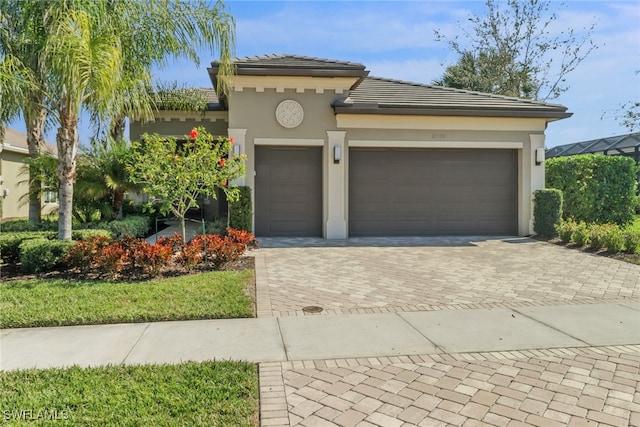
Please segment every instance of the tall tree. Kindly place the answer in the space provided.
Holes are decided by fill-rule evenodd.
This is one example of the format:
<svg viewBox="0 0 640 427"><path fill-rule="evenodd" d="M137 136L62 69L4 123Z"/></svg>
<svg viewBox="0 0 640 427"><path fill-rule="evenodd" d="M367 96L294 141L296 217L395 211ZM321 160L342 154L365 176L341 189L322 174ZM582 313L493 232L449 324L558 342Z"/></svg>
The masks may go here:
<svg viewBox="0 0 640 427"><path fill-rule="evenodd" d="M486 0L486 15L470 17L464 24L458 23L460 35L450 38L436 30L436 39L449 45L460 57L457 63L448 67L443 77L435 82L457 88L473 90L476 83L482 82L482 86L497 94L522 97L545 101L555 99L568 89L566 78L596 47L591 39L595 24L580 31L570 28L554 34L552 28L558 17L557 13L551 10L551 2L542 0L509 0L505 2ZM470 59L474 60L473 67L470 66Z"/></svg>
<svg viewBox="0 0 640 427"><path fill-rule="evenodd" d="M43 49L46 37L43 21L47 5L46 1L30 0L0 0L0 54L7 67L13 64L11 71L13 75L9 81L1 82L0 87L14 87L14 93L5 90L0 96L0 104L6 111L0 118L3 125L21 112L25 122L27 133L27 145L30 158L35 159L40 155L44 145L44 137L47 114L44 104L46 95L44 85L45 76L41 62ZM42 182L38 179L39 175L38 170L34 169L33 174L34 178L29 180L29 220L36 223L41 220L41 202L40 198Z"/></svg>
<svg viewBox="0 0 640 427"><path fill-rule="evenodd" d="M38 66L31 70L28 62L20 60L14 45L0 47L0 78L10 83L0 89L0 118L3 124L15 116L15 111L21 111L26 117L25 108L19 100L25 99L31 103L32 98L10 96L18 89L26 93L17 82L17 76L25 75L30 86L41 88L45 98L33 99L33 104L45 108L59 126L56 138L59 153L59 193L60 209L59 238L68 239L71 234L71 212L75 164L78 147L78 119L83 108L90 111L94 120L101 123L111 122L112 135L117 139L122 139L125 115L135 118L149 118L154 107L150 93L151 67L164 65L172 57L185 57L197 61L199 47L206 46L212 51L217 48L224 66L223 73L231 74L234 39L234 23L232 18L224 12L224 5L220 2L211 7L205 0L195 0L187 2L168 0L0 0L0 40L19 40L30 35L24 25L5 25L7 20L33 23L42 39L38 39L38 49L29 49L30 53L37 52ZM13 66L16 73L4 72L10 68L6 64Z"/></svg>

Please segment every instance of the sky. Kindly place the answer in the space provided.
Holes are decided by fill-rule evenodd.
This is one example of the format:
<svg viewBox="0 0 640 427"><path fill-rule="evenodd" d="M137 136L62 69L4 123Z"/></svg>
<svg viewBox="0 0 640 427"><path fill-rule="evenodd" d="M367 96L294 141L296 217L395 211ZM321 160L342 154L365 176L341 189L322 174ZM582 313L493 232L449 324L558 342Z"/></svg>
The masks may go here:
<svg viewBox="0 0 640 427"><path fill-rule="evenodd" d="M240 1L227 0L225 4L236 21L236 53L237 57L277 53L293 54L363 63L373 76L430 84L441 76L446 66L456 62L457 56L445 43L436 41L435 29L451 39L461 33L471 16L482 16L486 8L483 1ZM640 0L622 1L569 1L563 3L552 1L551 6L559 18L549 29L553 34L572 29L579 35L593 24L597 25L591 37L597 48L566 79L569 90L550 102L562 104L574 115L570 118L550 123L546 132L546 147L628 133L627 129L617 123L616 111L622 103L640 100L640 43ZM172 61L165 69L153 71L156 80L173 81L199 87L212 87L206 68L216 57L216 53L202 52L199 66L181 61ZM81 140L86 143L90 132L87 127L87 118L83 118Z"/></svg>

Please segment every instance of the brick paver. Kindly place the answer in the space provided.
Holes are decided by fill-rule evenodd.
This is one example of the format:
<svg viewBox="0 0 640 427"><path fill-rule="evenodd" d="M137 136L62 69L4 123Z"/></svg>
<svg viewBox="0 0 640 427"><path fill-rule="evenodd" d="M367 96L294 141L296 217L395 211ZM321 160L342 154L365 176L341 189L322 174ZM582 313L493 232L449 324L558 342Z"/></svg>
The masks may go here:
<svg viewBox="0 0 640 427"><path fill-rule="evenodd" d="M360 426L364 427L411 426L640 426L640 344L616 347L562 348L486 353L447 354L264 363L260 365L261 425L282 427L301 426ZM528 239L408 238L404 239L353 239L347 242L331 242L309 239L263 239L256 257L257 312L259 317L303 315L302 307L321 306L323 315L429 310L569 304L588 304L608 301L629 302L640 300L640 266Z"/></svg>
<svg viewBox="0 0 640 427"><path fill-rule="evenodd" d="M640 346L623 346L488 353L417 356L394 358L377 358L291 362L268 364L261 376L283 375L285 395L280 401L287 403L291 419L278 425L295 426L319 425L326 426L349 426L364 425L385 426L480 425L532 425L536 426L597 425L630 426L640 417ZM613 381L604 380L592 375L601 363L606 363L613 374ZM569 380L577 363L581 366L581 373L592 387ZM557 381L554 376L544 380L546 372L558 373L560 385L568 379L566 388L556 389ZM598 398L589 394L595 388L601 391ZM268 414L263 403L262 417ZM528 370L528 366L537 366L535 371ZM375 387L366 384L374 379ZM485 389L477 389L480 382Z"/></svg>
<svg viewBox="0 0 640 427"><path fill-rule="evenodd" d="M303 306L321 306L324 314L361 313L426 310L449 308L457 309L504 306L563 304L572 303L581 304L608 301L640 300L640 266L530 239L470 239L415 238L411 239L363 239L336 244L348 247L268 247L278 244L286 246L287 240L266 240L256 255L256 268L264 268L269 290L263 292L271 307L259 306L259 316L274 316L301 315ZM307 244L331 245L325 241L317 240ZM379 246L358 246L367 243Z"/></svg>

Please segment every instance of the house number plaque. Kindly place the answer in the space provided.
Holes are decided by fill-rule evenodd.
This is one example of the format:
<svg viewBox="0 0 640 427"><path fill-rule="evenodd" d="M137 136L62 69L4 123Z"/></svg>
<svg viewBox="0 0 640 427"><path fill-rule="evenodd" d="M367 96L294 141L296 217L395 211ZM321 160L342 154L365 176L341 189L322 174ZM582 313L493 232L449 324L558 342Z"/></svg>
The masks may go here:
<svg viewBox="0 0 640 427"><path fill-rule="evenodd" d="M302 122L304 115L302 107L297 101L293 100L285 100L280 103L277 107L275 112L276 118L279 124L286 128L294 128L298 126Z"/></svg>

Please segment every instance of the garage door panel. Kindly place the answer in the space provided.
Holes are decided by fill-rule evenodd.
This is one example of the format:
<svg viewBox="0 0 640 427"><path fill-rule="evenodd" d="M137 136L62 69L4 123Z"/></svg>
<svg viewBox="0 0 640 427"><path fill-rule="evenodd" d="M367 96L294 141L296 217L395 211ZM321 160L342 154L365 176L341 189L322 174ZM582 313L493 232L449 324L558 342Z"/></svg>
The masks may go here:
<svg viewBox="0 0 640 427"><path fill-rule="evenodd" d="M512 150L478 150L402 149L355 149L350 150L349 193L349 223L351 235L433 235L456 234L515 234L517 222L517 175L516 152Z"/></svg>
<svg viewBox="0 0 640 427"><path fill-rule="evenodd" d="M322 147L281 147L259 146L255 148L256 165L255 190L256 232L257 236L322 236Z"/></svg>

